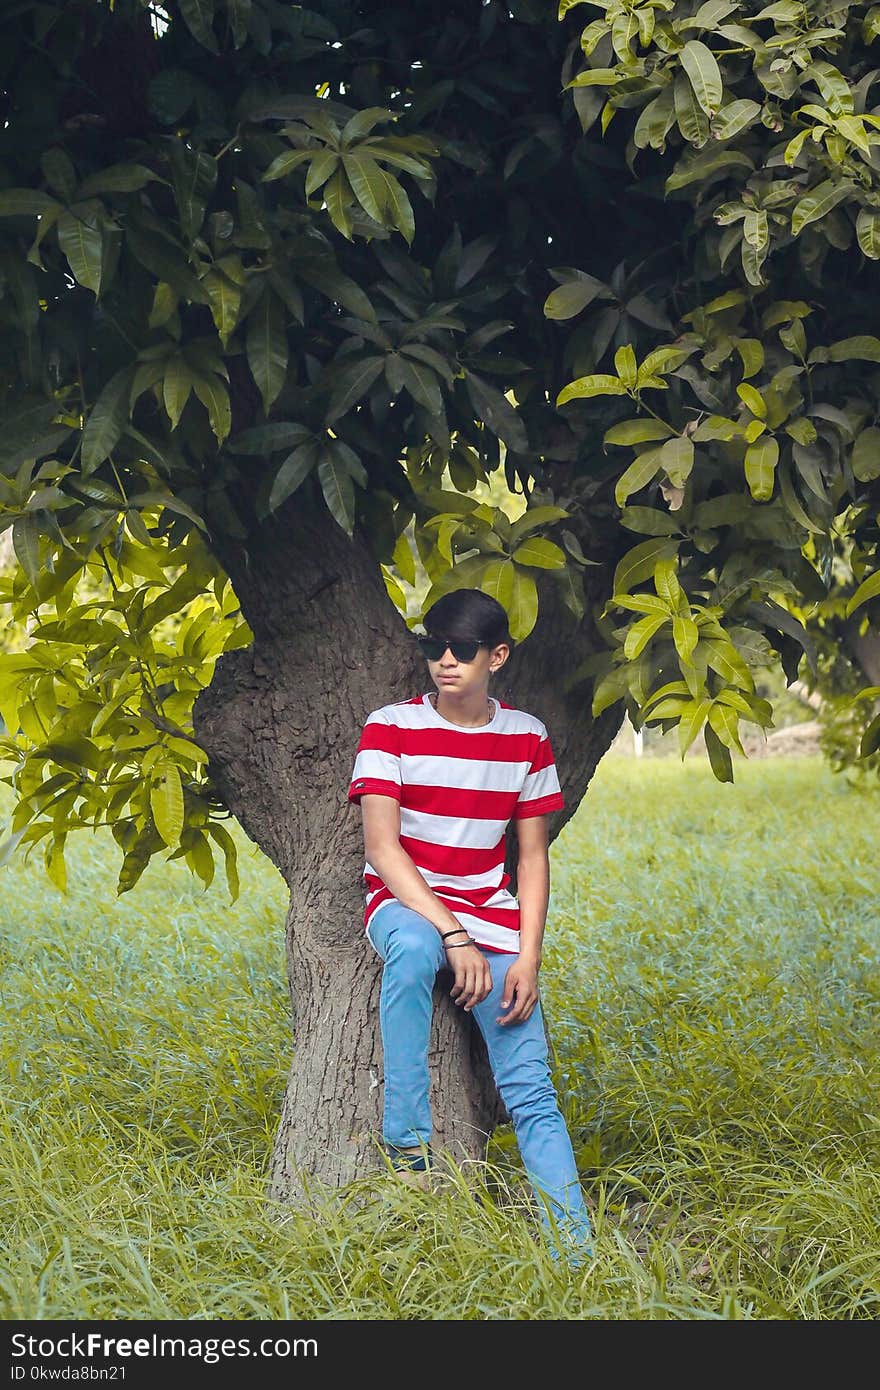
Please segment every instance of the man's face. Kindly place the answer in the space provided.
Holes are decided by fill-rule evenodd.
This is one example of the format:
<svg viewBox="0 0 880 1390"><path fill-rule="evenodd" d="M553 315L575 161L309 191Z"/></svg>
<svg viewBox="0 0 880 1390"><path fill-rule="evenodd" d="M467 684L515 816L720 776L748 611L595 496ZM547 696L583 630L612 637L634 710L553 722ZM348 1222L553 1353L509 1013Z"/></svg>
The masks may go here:
<svg viewBox="0 0 880 1390"><path fill-rule="evenodd" d="M478 647L472 660L462 660L453 649L457 645L452 638L452 646L448 645L437 660L428 660L429 672L439 693L444 692L462 698L487 692L490 674L504 664L510 649L504 643L490 649L484 646Z"/></svg>

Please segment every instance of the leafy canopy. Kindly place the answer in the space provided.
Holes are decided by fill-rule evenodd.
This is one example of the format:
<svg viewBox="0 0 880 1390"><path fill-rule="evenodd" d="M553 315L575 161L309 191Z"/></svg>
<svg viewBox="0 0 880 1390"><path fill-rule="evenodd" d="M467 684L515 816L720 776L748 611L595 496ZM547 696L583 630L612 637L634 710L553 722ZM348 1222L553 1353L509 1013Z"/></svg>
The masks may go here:
<svg viewBox="0 0 880 1390"><path fill-rule="evenodd" d="M323 504L356 544L368 544L399 608L418 555L432 582L427 603L453 585L480 585L504 602L520 639L538 622L542 584L558 584L575 623L596 622L597 652L569 681L598 712L620 701L634 720L678 729L682 756L701 732L717 777L730 781L741 719L767 727L772 710L755 692L755 673L778 656L790 680L813 648L807 628L845 554L852 615L877 612L880 341L872 332L880 234L880 119L872 106L877 6L775 3L756 13L725 0L573 3L456 0L438 9L331 1L313 10L266 0L20 2L2 63L5 118L0 136L0 516L21 567L4 594L16 618L32 620L31 646L0 661L16 807L13 841L41 842L59 885L65 834L82 825L111 824L126 856L119 888L129 887L153 853L172 847L208 882L222 814L192 735L191 704L221 652L250 638L216 558L243 550L257 564L262 523ZM516 521L468 494L498 468L530 505ZM159 623L185 614L174 641Z"/></svg>

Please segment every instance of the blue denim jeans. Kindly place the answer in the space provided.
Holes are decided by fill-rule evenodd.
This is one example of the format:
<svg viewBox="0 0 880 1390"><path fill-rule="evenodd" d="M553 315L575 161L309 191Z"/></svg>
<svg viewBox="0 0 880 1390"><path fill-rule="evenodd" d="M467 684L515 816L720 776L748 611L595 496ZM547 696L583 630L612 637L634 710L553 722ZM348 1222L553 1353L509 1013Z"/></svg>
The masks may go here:
<svg viewBox="0 0 880 1390"><path fill-rule="evenodd" d="M527 1021L503 1026L498 1022L507 971L518 956L486 951L494 984L488 996L471 1010L484 1038L496 1085L512 1121L522 1159L546 1226L550 1211L569 1252L590 1254L591 1229L570 1141L549 1071L547 1043L539 1004ZM384 1056L384 1099L383 1138L389 1146L410 1147L428 1143L431 1135L428 1056L435 974L448 962L438 933L427 919L396 901L381 908L369 925L369 939L385 963L381 986L380 1017Z"/></svg>

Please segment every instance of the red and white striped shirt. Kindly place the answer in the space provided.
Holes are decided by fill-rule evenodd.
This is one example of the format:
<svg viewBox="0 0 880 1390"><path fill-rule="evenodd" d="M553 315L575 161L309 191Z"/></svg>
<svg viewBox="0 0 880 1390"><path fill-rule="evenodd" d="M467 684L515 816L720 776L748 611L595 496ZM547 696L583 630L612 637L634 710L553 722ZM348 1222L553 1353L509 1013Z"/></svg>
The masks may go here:
<svg viewBox="0 0 880 1390"><path fill-rule="evenodd" d="M511 878L504 870L506 829L510 820L545 814L565 807L546 727L538 718L493 698L494 712L488 724L468 729L446 720L434 708L426 694L372 711L363 727L347 798L354 803L370 792L393 797L401 803L400 843L430 887L482 947L507 954L519 951L519 904L506 888ZM395 898L368 861L364 867L365 928L378 910Z"/></svg>

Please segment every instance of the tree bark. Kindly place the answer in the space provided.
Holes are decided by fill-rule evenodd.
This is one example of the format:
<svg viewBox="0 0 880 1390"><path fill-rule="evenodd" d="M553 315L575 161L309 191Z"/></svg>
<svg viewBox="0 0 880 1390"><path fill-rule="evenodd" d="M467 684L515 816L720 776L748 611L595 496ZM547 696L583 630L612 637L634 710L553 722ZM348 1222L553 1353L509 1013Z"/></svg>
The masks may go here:
<svg viewBox="0 0 880 1390"><path fill-rule="evenodd" d="M272 1161L270 1192L278 1201L296 1200L307 1174L336 1187L380 1162L382 1059L378 1012L381 964L364 936L361 879L364 857L360 813L345 800L360 730L370 710L431 688L406 624L386 594L379 567L362 537L348 538L322 505L304 501L297 513L262 528L259 553L222 542L215 547L255 636L251 647L220 658L211 686L195 702L195 733L208 755L216 788L245 831L276 865L291 889L285 939L295 1048ZM575 623L548 582L542 591L539 626L501 672L494 694L541 717L550 731L567 805L550 824L553 837L576 810L598 760L613 738L621 718L613 710L594 722L583 687L566 696L562 682L598 644L591 622ZM435 1144L462 1157L479 1155L502 1114L478 1031L448 998L448 981L439 976L430 1054Z"/></svg>

